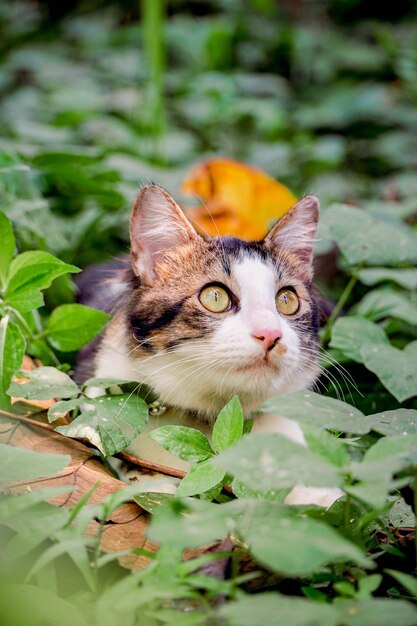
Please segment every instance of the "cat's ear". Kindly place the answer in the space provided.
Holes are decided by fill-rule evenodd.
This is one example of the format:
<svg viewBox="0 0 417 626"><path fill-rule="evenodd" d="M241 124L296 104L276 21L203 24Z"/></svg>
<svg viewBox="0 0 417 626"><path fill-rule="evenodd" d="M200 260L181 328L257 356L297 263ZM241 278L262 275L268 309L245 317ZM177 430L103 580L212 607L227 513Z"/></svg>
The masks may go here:
<svg viewBox="0 0 417 626"><path fill-rule="evenodd" d="M312 194L304 197L297 203L275 224L267 235L264 240L265 245L277 255L282 258L283 254L287 251L296 256L298 261L305 265L307 271L312 274L313 247L319 218L320 207L318 198Z"/></svg>
<svg viewBox="0 0 417 626"><path fill-rule="evenodd" d="M141 278L142 282L149 285L153 284L155 262L166 250L176 246L200 238L174 199L162 188L154 184L150 184L141 188L135 201L131 212L130 225L131 259L133 272Z"/></svg>

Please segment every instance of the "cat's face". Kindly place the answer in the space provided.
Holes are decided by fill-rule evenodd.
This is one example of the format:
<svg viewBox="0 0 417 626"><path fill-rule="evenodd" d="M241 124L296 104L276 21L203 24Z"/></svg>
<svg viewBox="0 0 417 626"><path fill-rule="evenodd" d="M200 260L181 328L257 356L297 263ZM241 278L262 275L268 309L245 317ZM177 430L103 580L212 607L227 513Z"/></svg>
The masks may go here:
<svg viewBox="0 0 417 626"><path fill-rule="evenodd" d="M155 389L164 403L198 412L205 418L212 418L234 394L238 394L246 410L256 407L265 399L280 392L302 389L312 384L318 373L317 323L315 306L311 290L312 272L312 242L318 218L318 203L314 197L303 198L270 232L262 242L247 242L228 237L205 240L197 234L170 196L159 187L149 186L141 190L133 210L131 224L132 266L135 277L127 308L129 361L137 374L136 379L145 382Z"/></svg>

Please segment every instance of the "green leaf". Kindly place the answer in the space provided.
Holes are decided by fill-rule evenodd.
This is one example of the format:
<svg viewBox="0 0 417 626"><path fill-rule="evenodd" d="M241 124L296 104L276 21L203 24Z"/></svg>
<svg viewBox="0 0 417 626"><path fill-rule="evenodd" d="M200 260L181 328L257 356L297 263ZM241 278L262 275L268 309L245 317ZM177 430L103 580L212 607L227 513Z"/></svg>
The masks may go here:
<svg viewBox="0 0 417 626"><path fill-rule="evenodd" d="M227 626L252 626L257 623L266 626L277 626L277 616L279 616L279 622L286 626L394 626L415 626L417 618L417 610L412 604L401 600L382 599L354 600L345 600L330 604L312 601L302 598L283 596L273 592L266 592L241 598L223 605L218 611L219 616L225 619Z"/></svg>
<svg viewBox="0 0 417 626"><path fill-rule="evenodd" d="M179 497L190 496L203 493L213 488L223 481L226 472L213 464L210 458L209 460L196 464L182 480L177 490L176 495Z"/></svg>
<svg viewBox="0 0 417 626"><path fill-rule="evenodd" d="M42 292L38 290L22 290L8 296L7 299L7 305L15 309L21 313L26 313L39 308L44 305L44 298Z"/></svg>
<svg viewBox="0 0 417 626"><path fill-rule="evenodd" d="M8 301L9 297L15 297L23 292L31 292L48 288L54 279L61 275L68 273L78 273L80 269L72 265L66 264L47 252L43 251L28 251L20 254L11 262L7 287L4 300Z"/></svg>
<svg viewBox="0 0 417 626"><path fill-rule="evenodd" d="M0 443L0 475L3 480L18 480L41 477L54 476L66 467L71 460L70 455L51 454L43 452L41 453Z"/></svg>
<svg viewBox="0 0 417 626"><path fill-rule="evenodd" d="M30 372L24 372L25 377L29 378L27 382L18 383L12 382L8 390L9 395L30 399L43 400L54 398L73 398L79 394L79 389L73 380L65 373L53 367L45 366L36 369Z"/></svg>
<svg viewBox="0 0 417 626"><path fill-rule="evenodd" d="M343 441L326 431L315 427L305 422L302 426L302 430L309 450L336 466L341 467L349 462L349 456L346 447Z"/></svg>
<svg viewBox="0 0 417 626"><path fill-rule="evenodd" d="M366 434L370 429L361 411L350 405L332 398L323 396L310 391L300 391L292 393L279 395L268 399L261 407L261 411L268 413L273 413L301 422L309 423L322 428L361 434Z"/></svg>
<svg viewBox="0 0 417 626"><path fill-rule="evenodd" d="M75 398L73 399L56 402L53 406L49 408L48 413L48 418L49 422L52 422L67 415L67 413L73 410L78 407L81 401L81 398Z"/></svg>
<svg viewBox="0 0 417 626"><path fill-rule="evenodd" d="M360 351L363 346L369 344L373 345L378 344L390 344L383 328L364 318L350 316L337 319L333 327L330 347L340 350L350 359L357 362L363 362Z"/></svg>
<svg viewBox="0 0 417 626"><path fill-rule="evenodd" d="M297 517L288 512L288 508L271 502L267 503L256 501L256 505L248 505L242 519L238 524L239 531L251 554L263 565L288 576L304 576L312 573L325 564L351 561L369 567L370 563L361 550L324 522L307 517Z"/></svg>
<svg viewBox="0 0 417 626"><path fill-rule="evenodd" d="M412 435L384 437L379 440L370 448L366 451L364 458L364 462L381 461L381 465L384 461L388 464L391 456L399 460L404 468L417 463L417 434Z"/></svg>
<svg viewBox="0 0 417 626"><path fill-rule="evenodd" d="M8 273L11 261L12 261L16 245L12 225L10 221L3 212L0 211L0 239L1 243L0 256L0 283L2 287L6 286Z"/></svg>
<svg viewBox="0 0 417 626"><path fill-rule="evenodd" d="M388 281L394 282L405 289L412 290L417 289L417 269L403 269L381 268L366 268L358 272L358 278L363 284L372 286L381 282Z"/></svg>
<svg viewBox="0 0 417 626"><path fill-rule="evenodd" d="M213 448L216 452L220 452L231 446L242 437L243 429L243 411L238 397L236 394L225 407L220 412L214 425L212 437Z"/></svg>
<svg viewBox="0 0 417 626"><path fill-rule="evenodd" d="M413 576L394 570L388 569L384 570L405 588L413 597L417 599L417 578Z"/></svg>
<svg viewBox="0 0 417 626"><path fill-rule="evenodd" d="M253 489L264 491L281 487L291 487L298 483L302 483L309 486L322 487L340 486L342 480L336 468L301 445L294 442L280 434L259 433L245 436L231 448L223 452L214 458L212 462L217 466L230 473Z"/></svg>
<svg viewBox="0 0 417 626"><path fill-rule="evenodd" d="M51 591L43 587L36 585L7 583L0 586L0 600L2 623L17 626L23 626L27 624L41 624L45 626L74 626L88 626L88 622L83 615L81 610L73 603L63 599Z"/></svg>
<svg viewBox="0 0 417 626"><path fill-rule="evenodd" d="M366 420L374 431L384 435L411 435L417 433L417 410L409 409L395 409L397 410L386 411L372 415L367 416Z"/></svg>
<svg viewBox="0 0 417 626"><path fill-rule="evenodd" d="M192 462L198 462L206 460L213 455L213 451L207 438L198 430L184 426L172 425L168 425L149 432L149 435L167 450L176 456L184 460Z"/></svg>
<svg viewBox="0 0 417 626"><path fill-rule="evenodd" d="M49 319L46 331L50 342L56 349L66 352L77 350L90 341L98 334L99 334L109 319L109 315L101 311L79 304L65 304L56 308L52 313Z"/></svg>
<svg viewBox="0 0 417 626"><path fill-rule="evenodd" d="M402 351L389 345L365 345L361 350L361 355L364 363L367 368L378 376L382 383L399 402L402 402L416 395L417 395L417 341L413 341L406 346Z"/></svg>
<svg viewBox="0 0 417 626"><path fill-rule="evenodd" d="M6 315L0 321L0 408L7 411L11 409L11 401L7 393L12 377L21 366L25 352L26 346L26 342L19 328L15 323L11 321L10 316Z"/></svg>
<svg viewBox="0 0 417 626"><path fill-rule="evenodd" d="M408 263L412 264L417 262L417 238L414 232L406 225L398 221L380 219L365 211L348 205L333 205L326 214L326 222L329 226L331 234L349 263L354 266L364 263L371 265L397 265L401 263Z"/></svg>
<svg viewBox="0 0 417 626"><path fill-rule="evenodd" d="M92 399L88 398L81 405L82 413L70 425L57 427L57 431L69 437L87 439L92 443L106 456L112 455L127 447L132 440L141 432L148 420L149 413L147 404L140 398L132 394L122 394L113 396L104 396Z"/></svg>
<svg viewBox="0 0 417 626"><path fill-rule="evenodd" d="M412 325L417 325L417 310L415 305L411 300L408 294L389 287L374 289L364 296L362 300L355 306L355 312L360 315L366 317L375 321L389 317L394 317Z"/></svg>

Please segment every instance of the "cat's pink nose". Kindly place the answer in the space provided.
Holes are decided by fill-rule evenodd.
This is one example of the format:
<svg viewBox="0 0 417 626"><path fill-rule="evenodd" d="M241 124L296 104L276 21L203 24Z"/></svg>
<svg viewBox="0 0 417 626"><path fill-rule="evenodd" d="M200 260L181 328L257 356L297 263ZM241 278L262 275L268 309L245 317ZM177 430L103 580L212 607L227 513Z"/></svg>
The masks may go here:
<svg viewBox="0 0 417 626"><path fill-rule="evenodd" d="M252 337L259 343L263 346L264 349L268 351L272 349L281 338L282 336L282 332L280 328L277 327L273 328L266 328L258 329L252 333Z"/></svg>

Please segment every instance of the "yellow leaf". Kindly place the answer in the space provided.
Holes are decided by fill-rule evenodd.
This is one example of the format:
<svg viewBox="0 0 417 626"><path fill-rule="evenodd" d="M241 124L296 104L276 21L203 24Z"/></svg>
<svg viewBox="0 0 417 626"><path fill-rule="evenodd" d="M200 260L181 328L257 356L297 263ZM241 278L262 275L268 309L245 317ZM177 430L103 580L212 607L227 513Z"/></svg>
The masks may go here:
<svg viewBox="0 0 417 626"><path fill-rule="evenodd" d="M205 236L230 235L249 240L261 239L266 233L271 224L284 214L296 203L297 199L290 190L256 167L230 159L216 158L197 163L187 174L181 189L184 193L198 196L204 204L187 210L188 214L199 231Z"/></svg>

